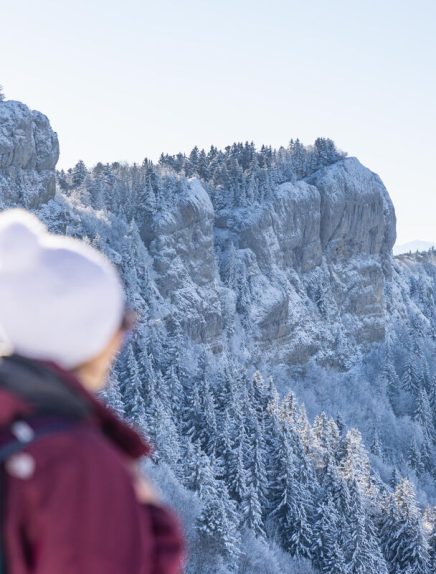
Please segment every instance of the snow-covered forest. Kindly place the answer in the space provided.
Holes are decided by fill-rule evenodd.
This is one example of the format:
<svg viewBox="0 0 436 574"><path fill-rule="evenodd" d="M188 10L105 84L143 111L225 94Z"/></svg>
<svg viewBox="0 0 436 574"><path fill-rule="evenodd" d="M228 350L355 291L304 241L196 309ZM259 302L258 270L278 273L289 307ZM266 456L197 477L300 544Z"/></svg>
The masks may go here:
<svg viewBox="0 0 436 574"><path fill-rule="evenodd" d="M138 313L138 325L117 362L104 398L122 416L134 423L156 446L152 461L145 465L184 520L190 547L189 574L229 573L430 574L436 571L436 252L431 251L394 258L395 215L391 200L379 177L323 137L306 147L296 138L278 150L247 143L171 156L162 154L158 163L77 165L66 171L54 172L58 153L57 140L45 117L16 102L0 101L0 207L23 205L34 210L53 231L83 238L107 254L121 272L130 304Z"/></svg>

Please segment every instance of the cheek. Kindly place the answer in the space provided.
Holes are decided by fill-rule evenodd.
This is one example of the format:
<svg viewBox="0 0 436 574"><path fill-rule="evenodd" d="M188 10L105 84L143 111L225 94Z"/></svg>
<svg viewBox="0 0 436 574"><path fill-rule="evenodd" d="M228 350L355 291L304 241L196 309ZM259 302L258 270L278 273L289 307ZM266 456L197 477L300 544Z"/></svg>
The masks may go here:
<svg viewBox="0 0 436 574"><path fill-rule="evenodd" d="M112 341L110 346L109 346L107 355L109 359L113 358L120 350L123 343L123 335L119 333L117 333L114 337Z"/></svg>

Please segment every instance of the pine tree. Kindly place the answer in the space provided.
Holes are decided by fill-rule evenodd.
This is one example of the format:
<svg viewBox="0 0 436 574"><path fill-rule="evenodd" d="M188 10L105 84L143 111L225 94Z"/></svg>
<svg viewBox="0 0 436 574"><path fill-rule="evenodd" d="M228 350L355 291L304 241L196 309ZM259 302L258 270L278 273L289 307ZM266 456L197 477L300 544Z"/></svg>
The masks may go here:
<svg viewBox="0 0 436 574"><path fill-rule="evenodd" d="M267 498L268 480L265 463L266 455L266 451L262 429L256 420L253 437L247 453L247 461L246 465L247 471L247 485L250 486L251 484L256 491L263 517L267 508L268 502Z"/></svg>
<svg viewBox="0 0 436 574"><path fill-rule="evenodd" d="M381 525L381 540L383 552L388 564L390 574L406 574L408 567L413 574L430 574L430 560L428 543L423 531L422 520L416 504L415 494L412 484L406 479L402 479L392 495L388 500L384 513L384 519Z"/></svg>
<svg viewBox="0 0 436 574"><path fill-rule="evenodd" d="M417 371L417 367L415 357L410 353L402 374L401 381L402 388L409 393L410 393L414 396L419 387L419 381Z"/></svg>
<svg viewBox="0 0 436 574"><path fill-rule="evenodd" d="M298 557L310 558L313 541L313 534L308 515L308 511L311 502L307 499L308 494L303 491L296 477L296 462L291 447L291 439L287 423L283 422L280 440L279 457L276 463L276 476L273 486L273 497L271 503L271 516L276 520L278 529L279 539L285 550Z"/></svg>
<svg viewBox="0 0 436 574"><path fill-rule="evenodd" d="M202 412L201 399L199 393L198 385L193 385L191 391L187 396L186 404L184 405L183 414L183 425L185 434L193 441L198 441L200 437L202 425L201 423L202 419Z"/></svg>
<svg viewBox="0 0 436 574"><path fill-rule="evenodd" d="M434 437L433 415L431 410L430 401L426 389L422 387L418 390L418 395L416 401L416 405L414 414L414 418L421 426L423 430L424 436L432 441Z"/></svg>
<svg viewBox="0 0 436 574"><path fill-rule="evenodd" d="M340 543L337 538L337 527L339 520L339 515L331 498L327 495L320 503L315 516L313 541L311 549L311 553L314 566L321 572L328 574L334 572L337 574L348 574L344 553Z"/></svg>
<svg viewBox="0 0 436 574"><path fill-rule="evenodd" d="M200 435L200 439L205 449L208 454L215 454L218 435L216 416L216 408L215 399L210 385L207 379L205 378L202 383L200 390L200 397L202 413L202 419Z"/></svg>
<svg viewBox="0 0 436 574"><path fill-rule="evenodd" d="M247 486L241 502L242 523L254 532L255 536L263 538L265 537L265 532L262 515L262 508L259 499L257 490L252 478L250 476L249 483Z"/></svg>
<svg viewBox="0 0 436 574"><path fill-rule="evenodd" d="M349 526L348 552L347 566L349 574L387 574L388 572L386 563L379 546L371 520L364 506L359 487L356 480L352 479L350 486L350 500L351 502L350 513L348 517L350 528Z"/></svg>
<svg viewBox="0 0 436 574"><path fill-rule="evenodd" d="M433 509L429 511L427 520L428 524L429 533L428 538L429 552L430 562L429 564L430 572L436 572L436 507L433 507Z"/></svg>
<svg viewBox="0 0 436 574"><path fill-rule="evenodd" d="M179 378L179 371L177 363L175 364L171 364L164 377L164 382L165 386L168 390L168 395L171 411L173 412L176 423L178 426L182 426L184 395L183 386Z"/></svg>
<svg viewBox="0 0 436 574"><path fill-rule="evenodd" d="M383 453L379 434L376 428L373 432L373 438L370 447L371 452L375 455L382 458L383 457Z"/></svg>
<svg viewBox="0 0 436 574"><path fill-rule="evenodd" d="M238 524L235 503L229 498L227 490L223 482L216 479L214 475L214 469L206 455L202 453L198 462L198 468L202 475L197 477L198 491L200 498L203 502L203 509L197 521L198 528L202 533L206 535L209 544L219 552L223 551L230 557L235 557L238 553L238 538L237 530Z"/></svg>
<svg viewBox="0 0 436 574"><path fill-rule="evenodd" d="M421 454L421 450L418 444L415 436L413 436L411 444L408 453L407 459L409 464L413 470L415 470L417 476L419 477L423 474L424 470L424 465Z"/></svg>
<svg viewBox="0 0 436 574"><path fill-rule="evenodd" d="M153 459L157 462L166 462L173 470L177 476L181 476L183 472L181 469L182 451L180 437L173 419L171 413L167 411L159 398L155 397L153 401L151 422L149 430L152 434L153 441L156 448Z"/></svg>
<svg viewBox="0 0 436 574"><path fill-rule="evenodd" d="M370 481L370 466L368 456L362 440L362 436L358 430L353 428L346 433L342 448L340 467L345 477L350 480L355 479L358 483L361 489L365 490L368 486Z"/></svg>
<svg viewBox="0 0 436 574"><path fill-rule="evenodd" d="M104 399L116 414L122 419L125 415L125 407L120 388L120 385L116 373L113 371L111 374L109 383L107 385L104 391Z"/></svg>
<svg viewBox="0 0 436 574"><path fill-rule="evenodd" d="M328 418L326 414L323 412L315 418L312 430L313 438L314 438L312 446L312 455L318 469L325 468L327 461L331 459L338 450L339 442L339 430L334 420Z"/></svg>
<svg viewBox="0 0 436 574"><path fill-rule="evenodd" d="M291 140L289 146L289 150L291 154L291 159L293 170L296 175L297 179L305 177L306 173L307 156L307 152L305 148L299 139Z"/></svg>
<svg viewBox="0 0 436 574"><path fill-rule="evenodd" d="M232 436L232 422L230 410L227 408L221 416L219 424L220 432L217 437L216 447L215 451L216 455L217 465L222 471L220 478L224 479L227 482L230 475L230 469L233 451Z"/></svg>
<svg viewBox="0 0 436 574"><path fill-rule="evenodd" d="M351 513L351 500L348 485L336 465L334 461L330 459L323 474L321 483L323 496L330 499L338 513L336 524L336 537L342 548L345 547L348 534L348 525L347 520Z"/></svg>
<svg viewBox="0 0 436 574"><path fill-rule="evenodd" d="M383 366L382 375L382 384L386 390L387 395L389 399L391 405L394 410L394 412L397 405L399 389L400 389L400 381L395 369L393 359L391 346L389 345L386 350L385 358Z"/></svg>
<svg viewBox="0 0 436 574"><path fill-rule="evenodd" d="M240 425L238 434L233 442L233 450L229 458L227 471L228 485L230 496L238 502L241 502L246 494L247 486L247 474L245 466L245 451L246 453L245 443L246 439L244 426Z"/></svg>
<svg viewBox="0 0 436 574"><path fill-rule="evenodd" d="M143 430L145 421L145 405L141 390L141 386L140 375L133 349L133 345L130 343L127 348L126 354L125 367L122 376L121 388L125 404L125 412L128 419L139 429Z"/></svg>
<svg viewBox="0 0 436 574"><path fill-rule="evenodd" d="M74 187L78 186L84 181L86 177L88 172L86 167L83 161L79 159L79 161L74 167L72 173L72 183Z"/></svg>

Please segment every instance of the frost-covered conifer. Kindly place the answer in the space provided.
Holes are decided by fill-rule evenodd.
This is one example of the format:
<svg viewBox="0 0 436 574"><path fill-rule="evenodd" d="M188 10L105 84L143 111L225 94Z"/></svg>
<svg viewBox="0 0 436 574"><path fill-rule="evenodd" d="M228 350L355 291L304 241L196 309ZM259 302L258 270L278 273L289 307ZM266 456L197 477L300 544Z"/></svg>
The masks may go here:
<svg viewBox="0 0 436 574"><path fill-rule="evenodd" d="M223 551L231 558L238 554L238 536L237 531L238 523L235 505L233 501L229 498L227 490L223 482L215 479L213 465L211 465L207 456L203 454L199 461L199 471L202 475L197 477L198 489L199 496L203 503L202 511L198 519L198 528L207 538L209 544L219 550Z"/></svg>
<svg viewBox="0 0 436 574"><path fill-rule="evenodd" d="M122 395L120 389L120 385L117 377L116 372L113 371L110 376L110 379L104 390L102 394L104 399L107 403L120 418L124 418L126 413L125 412L125 407Z"/></svg>
<svg viewBox="0 0 436 574"><path fill-rule="evenodd" d="M341 459L340 464L341 469L345 477L350 480L356 480L360 487L365 490L369 484L370 466L367 453L363 443L361 433L356 429L351 429L347 433L343 442Z"/></svg>
<svg viewBox="0 0 436 574"><path fill-rule="evenodd" d="M371 519L366 508L358 485L356 480L352 479L350 485L350 512L348 518L349 525L346 556L348 569L351 574L388 574L386 562L381 552L378 541L375 534Z"/></svg>
<svg viewBox="0 0 436 574"><path fill-rule="evenodd" d="M78 186L84 181L86 177L88 172L86 167L83 161L79 159L79 161L74 167L72 171L72 182L73 186L77 187Z"/></svg>
<svg viewBox="0 0 436 574"><path fill-rule="evenodd" d="M313 540L311 550L312 558L314 566L321 572L338 572L338 574L347 574L346 563L343 550L337 536L337 527L339 519L339 515L331 498L327 497L318 503L313 528Z"/></svg>
<svg viewBox="0 0 436 574"><path fill-rule="evenodd" d="M410 354L407 361L402 374L401 381L402 388L413 395L416 393L419 387L419 378L416 360L415 356L412 354Z"/></svg>
<svg viewBox="0 0 436 574"><path fill-rule="evenodd" d="M241 502L245 495L247 487L247 474L245 465L246 439L245 430L242 425L236 432L237 433L233 441L233 450L229 457L227 469L227 481L230 495L238 502Z"/></svg>
<svg viewBox="0 0 436 574"><path fill-rule="evenodd" d="M310 559L313 540L313 533L309 514L311 507L310 493L304 491L302 485L297 479L297 461L292 451L290 433L287 422L283 422L280 440L279 457L276 463L276 476L272 486L273 494L271 505L271 515L276 519L279 537L284 548L293 555Z"/></svg>
<svg viewBox="0 0 436 574"><path fill-rule="evenodd" d="M125 403L125 411L127 418L139 428L143 428L145 417L145 407L141 384L140 373L133 349L132 343L130 343L127 348L123 371L122 372L122 381L121 386Z"/></svg>
<svg viewBox="0 0 436 574"><path fill-rule="evenodd" d="M414 489L412 485L407 479L402 479L388 501L381 527L381 542L383 553L388 564L390 574L400 573L405 574L408 568L415 574L431 574L428 543L422 527L422 519L417 507Z"/></svg>
<svg viewBox="0 0 436 574"><path fill-rule="evenodd" d="M422 426L423 432L426 438L433 439L434 435L433 416L428 395L424 387L419 388L414 415L415 420Z"/></svg>

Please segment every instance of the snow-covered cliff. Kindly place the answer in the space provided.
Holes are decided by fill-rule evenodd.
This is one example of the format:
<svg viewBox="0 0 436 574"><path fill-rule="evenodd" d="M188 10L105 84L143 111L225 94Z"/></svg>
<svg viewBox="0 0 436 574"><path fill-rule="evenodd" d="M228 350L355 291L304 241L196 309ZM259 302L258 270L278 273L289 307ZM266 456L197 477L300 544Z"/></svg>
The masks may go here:
<svg viewBox="0 0 436 574"><path fill-rule="evenodd" d="M55 193L55 168L59 155L59 148L57 136L53 131L46 116L37 111L32 111L25 105L16 101L0 101L0 201L5 205L23 205L27 207L35 207L52 198Z"/></svg>
<svg viewBox="0 0 436 574"><path fill-rule="evenodd" d="M390 261L392 246L395 240L395 213L389 196L379 177L363 166L354 158L346 158L317 171L305 180L280 183L263 202L240 207L226 206L215 210L203 184L197 179L191 179L172 194L172 201L164 210L156 209L138 221L144 241L152 258L159 293L167 305L159 307L161 318L172 324L176 321L191 341L207 344L216 352L226 348L229 328L252 358L285 365L306 364L312 357L322 364L340 366L345 357L356 358L370 343L384 340L386 317L384 261Z"/></svg>

